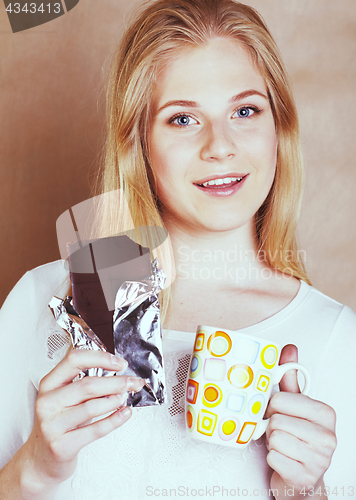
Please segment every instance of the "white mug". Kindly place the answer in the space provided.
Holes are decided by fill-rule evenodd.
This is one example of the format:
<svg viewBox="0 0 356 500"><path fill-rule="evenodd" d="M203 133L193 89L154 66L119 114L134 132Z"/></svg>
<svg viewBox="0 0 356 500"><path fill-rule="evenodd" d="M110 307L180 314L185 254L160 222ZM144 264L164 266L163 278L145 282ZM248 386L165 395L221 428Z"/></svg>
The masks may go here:
<svg viewBox="0 0 356 500"><path fill-rule="evenodd" d="M289 362L278 366L281 350L281 346L275 342L232 331L199 325L197 331L186 387L185 404L186 426L192 438L235 448L245 448L251 439L256 440L266 431L269 419L262 420L271 394L273 384L278 384L286 372L293 369L300 370L304 375L305 383L302 393L307 394L310 387L310 378L307 369L299 363Z"/></svg>

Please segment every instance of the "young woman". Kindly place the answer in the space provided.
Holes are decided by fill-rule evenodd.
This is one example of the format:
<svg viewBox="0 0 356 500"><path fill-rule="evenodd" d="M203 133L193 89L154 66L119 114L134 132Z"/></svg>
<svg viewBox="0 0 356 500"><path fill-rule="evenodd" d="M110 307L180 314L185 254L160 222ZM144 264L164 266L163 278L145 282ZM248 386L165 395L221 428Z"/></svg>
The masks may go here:
<svg viewBox="0 0 356 500"><path fill-rule="evenodd" d="M354 495L355 481L353 463L356 440L351 427L356 417L356 406L352 394L355 377L352 354L356 347L356 313L314 289L307 278L296 243L295 230L300 209L303 179L298 137L298 120L286 74L277 48L260 16L252 8L230 0L160 0L147 3L128 28L114 59L108 93L108 129L107 152L102 192L123 189L135 226L164 226L168 231L175 259L176 280L171 277L169 247L162 245L158 254L173 284L162 293L165 363L169 396L168 405L141 409L123 408L92 424L88 421L118 409L127 390L140 390L143 380L124 377L90 377L71 383L81 369L97 366L120 371L125 363L106 353L70 350L60 361L54 359L53 339L60 336L47 305L54 293L64 295L66 288L57 289L69 276L60 261L32 270L20 280L3 306L1 320L3 371L10 374L2 390L2 469L0 475L0 496L7 499L141 499L147 496L245 496L287 498L322 498ZM300 393L295 372L285 375L267 408L266 417L272 417L265 436L250 445L243 454L229 448L191 441L184 429L184 385L197 324L208 324L272 339L284 345L280 363L298 359L310 370L312 384L310 398ZM120 229L121 213L111 205L105 206L102 234L114 234ZM23 317L14 316L20 302L23 308Z"/></svg>

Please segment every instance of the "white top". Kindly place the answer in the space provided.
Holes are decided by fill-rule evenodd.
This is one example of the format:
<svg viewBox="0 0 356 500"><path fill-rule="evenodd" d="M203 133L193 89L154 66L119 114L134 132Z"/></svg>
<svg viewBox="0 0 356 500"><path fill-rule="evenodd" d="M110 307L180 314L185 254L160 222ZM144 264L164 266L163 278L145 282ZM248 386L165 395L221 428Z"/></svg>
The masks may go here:
<svg viewBox="0 0 356 500"><path fill-rule="evenodd" d="M97 500L140 499L163 496L173 497L176 488L176 497L196 494L202 498L227 498L226 489L240 496L268 497L269 482L272 472L266 461L267 450L264 436L241 452L227 447L192 440L185 431L184 412L184 389L195 333L164 331L164 358L168 391L168 404L157 407L133 409L133 416L124 425L107 436L89 445L79 453L77 469L73 476L59 487L54 500ZM239 331L280 343L297 345L299 352L299 362L306 366L311 376L310 397L327 403L336 410L338 444L330 467L325 475L325 484L333 488L338 487L338 497L349 496L349 487L356 486L355 464L356 434L354 427L356 420L356 362L356 315L349 307L344 306L302 281L297 295L284 309L265 320ZM66 336L56 323L47 305L53 295L64 296L68 282L68 274L61 260L28 271L10 293L0 312L0 368L2 375L0 391L1 408L0 417L0 468L4 465L29 436L33 425L34 409L39 380L53 368L64 355L68 346Z"/></svg>

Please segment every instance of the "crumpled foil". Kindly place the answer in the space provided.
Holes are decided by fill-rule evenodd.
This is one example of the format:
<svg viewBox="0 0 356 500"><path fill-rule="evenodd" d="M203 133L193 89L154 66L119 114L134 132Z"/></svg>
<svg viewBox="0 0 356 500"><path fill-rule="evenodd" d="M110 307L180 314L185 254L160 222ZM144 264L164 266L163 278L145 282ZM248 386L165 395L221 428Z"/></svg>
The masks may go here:
<svg viewBox="0 0 356 500"><path fill-rule="evenodd" d="M128 367L121 374L131 376L136 376L146 380L146 384L138 393L129 393L126 405L138 407L163 404L167 398L165 384L165 378L162 351L162 341L160 319L160 306L158 298L159 291L163 288L166 277L162 270L157 257L151 264L153 274L145 280L137 281L125 281L116 294L114 318L113 316L115 354L125 359L128 363Z"/></svg>
<svg viewBox="0 0 356 500"><path fill-rule="evenodd" d="M166 278L157 258L151 264L153 274L144 280L135 282L127 281L122 284L117 293L115 303L115 310L113 318L113 330L115 354L129 362L126 371L121 371L119 375L136 376L146 380L146 385L137 393L128 393L126 405L138 407L163 404L167 399L163 361L162 338L160 320L160 306L158 296L159 291L163 288ZM74 348L107 351L105 345L74 309L72 296L61 299L53 296L49 305L58 324L70 334ZM90 368L82 371L74 380L78 380L86 376L112 376L118 373L100 368Z"/></svg>
<svg viewBox="0 0 356 500"><path fill-rule="evenodd" d="M70 334L72 342L73 348L92 350L97 350L108 351L102 342L75 310L72 297L67 296L64 300L54 296L48 305L52 311L57 323L66 331ZM79 380L86 376L112 376L116 374L116 372L100 368L90 368L81 371L79 375L73 380Z"/></svg>

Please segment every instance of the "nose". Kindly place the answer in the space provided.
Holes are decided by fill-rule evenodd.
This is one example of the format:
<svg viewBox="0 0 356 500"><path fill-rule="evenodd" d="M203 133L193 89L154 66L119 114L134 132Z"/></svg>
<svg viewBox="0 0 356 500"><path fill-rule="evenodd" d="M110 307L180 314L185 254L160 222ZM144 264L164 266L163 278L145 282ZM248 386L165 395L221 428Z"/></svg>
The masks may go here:
<svg viewBox="0 0 356 500"><path fill-rule="evenodd" d="M237 147L225 124L212 124L209 128L204 139L204 143L201 149L201 159L208 161L222 161L226 159L231 159L237 154Z"/></svg>

